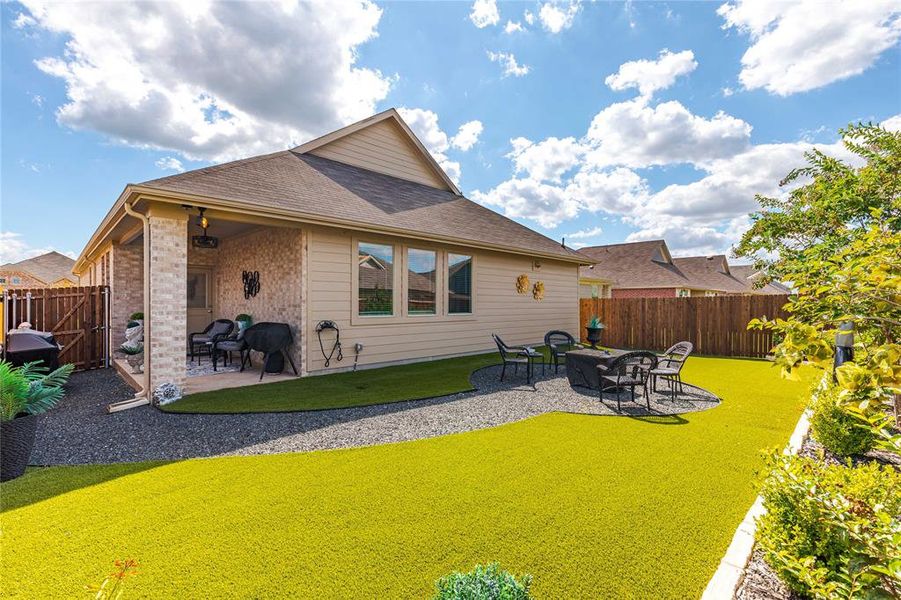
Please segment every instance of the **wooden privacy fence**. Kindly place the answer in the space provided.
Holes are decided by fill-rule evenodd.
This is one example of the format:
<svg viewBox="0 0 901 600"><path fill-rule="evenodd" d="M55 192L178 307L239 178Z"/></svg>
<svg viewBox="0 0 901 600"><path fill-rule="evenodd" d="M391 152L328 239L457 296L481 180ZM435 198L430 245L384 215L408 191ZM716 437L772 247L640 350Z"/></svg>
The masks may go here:
<svg viewBox="0 0 901 600"><path fill-rule="evenodd" d="M747 324L751 319L765 316L769 318L788 316L783 307L789 299L788 295L737 295L725 296L677 298L624 298L580 299L581 335L584 341L586 324L593 316L597 316L606 327L602 333L601 344L611 347L662 351L678 341L691 341L697 354L762 358L769 354L775 344L771 331L747 331Z"/></svg>
<svg viewBox="0 0 901 600"><path fill-rule="evenodd" d="M107 367L110 353L109 342L109 288L105 286L41 288L7 290L2 293L2 318L0 322L4 331L15 329L22 322L30 322L34 330L52 332L56 341L62 346L59 358L60 364L73 363L78 370L84 370Z"/></svg>

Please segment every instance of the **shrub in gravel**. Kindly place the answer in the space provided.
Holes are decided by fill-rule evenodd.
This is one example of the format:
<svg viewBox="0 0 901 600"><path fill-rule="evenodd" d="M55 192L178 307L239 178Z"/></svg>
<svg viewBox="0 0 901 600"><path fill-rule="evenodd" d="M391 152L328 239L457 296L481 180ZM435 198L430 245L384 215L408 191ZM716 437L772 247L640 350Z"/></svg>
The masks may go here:
<svg viewBox="0 0 901 600"><path fill-rule="evenodd" d="M766 561L793 590L813 598L897 598L901 592L901 502L901 474L892 467L873 463L857 467L830 465L813 459L775 454L769 458L769 472L761 492L767 512L758 519L757 540Z"/></svg>
<svg viewBox="0 0 901 600"><path fill-rule="evenodd" d="M531 583L531 575L524 575L518 579L508 572L501 569L498 563L493 563L486 566L478 565L472 570L466 573L455 572L442 578L436 583L437 592L433 600L527 600L531 597L529 591Z"/></svg>
<svg viewBox="0 0 901 600"><path fill-rule="evenodd" d="M827 449L838 456L844 457L862 454L873 448L875 441L875 436L873 430L859 418L847 411L839 400L837 387L821 391L814 399L812 405L811 428L815 439Z"/></svg>

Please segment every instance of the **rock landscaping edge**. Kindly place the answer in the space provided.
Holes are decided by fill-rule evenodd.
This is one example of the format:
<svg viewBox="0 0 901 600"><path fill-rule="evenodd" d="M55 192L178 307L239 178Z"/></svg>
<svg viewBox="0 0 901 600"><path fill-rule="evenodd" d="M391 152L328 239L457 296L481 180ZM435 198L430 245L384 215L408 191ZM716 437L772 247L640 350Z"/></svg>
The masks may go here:
<svg viewBox="0 0 901 600"><path fill-rule="evenodd" d="M739 525L726 552L713 576L708 583L702 595L701 600L730 600L734 598L745 576L745 571L753 552L755 543L756 519L764 513L763 500L759 495ZM803 412L783 452L786 455L793 455L799 452L808 434L810 426L810 409Z"/></svg>

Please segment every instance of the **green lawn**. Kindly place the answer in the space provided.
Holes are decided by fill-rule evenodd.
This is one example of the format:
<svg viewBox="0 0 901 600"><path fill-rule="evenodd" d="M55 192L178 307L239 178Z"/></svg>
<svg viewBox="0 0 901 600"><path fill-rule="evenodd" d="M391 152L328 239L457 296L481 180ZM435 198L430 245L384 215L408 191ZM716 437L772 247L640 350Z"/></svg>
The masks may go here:
<svg viewBox="0 0 901 600"><path fill-rule="evenodd" d="M277 412L339 408L428 398L473 390L469 375L476 369L499 363L498 352L435 361L288 380L272 383L193 394L164 408L169 412L192 413L222 413Z"/></svg>
<svg viewBox="0 0 901 600"><path fill-rule="evenodd" d="M721 407L683 417L633 418L554 413L487 430L367 448L280 455L193 460L165 463L32 469L21 479L0 485L3 593L25 598L79 597L85 584L99 583L117 558L136 558L141 572L129 582L125 598L232 597L426 598L436 578L448 572L495 560L514 572L533 574L535 595L542 598L583 597L697 598L714 571L736 527L755 496L754 475L762 463L760 449L784 445L801 412L804 384L779 379L776 367L762 361L691 358L684 377L724 398Z"/></svg>

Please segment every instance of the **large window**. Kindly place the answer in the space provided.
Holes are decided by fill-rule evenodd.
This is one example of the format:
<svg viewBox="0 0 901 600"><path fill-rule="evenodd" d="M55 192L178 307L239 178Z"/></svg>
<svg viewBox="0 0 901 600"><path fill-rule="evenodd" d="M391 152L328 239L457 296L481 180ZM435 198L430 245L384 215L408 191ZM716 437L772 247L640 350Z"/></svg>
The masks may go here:
<svg viewBox="0 0 901 600"><path fill-rule="evenodd" d="M409 315L436 315L437 255L435 251L410 248L407 253L408 300L407 311Z"/></svg>
<svg viewBox="0 0 901 600"><path fill-rule="evenodd" d="M472 313L472 256L448 253L448 314L463 314Z"/></svg>
<svg viewBox="0 0 901 600"><path fill-rule="evenodd" d="M358 311L360 316L374 316L393 315L394 261L394 248L390 245L360 242L358 246L358 258L359 262L358 277Z"/></svg>

